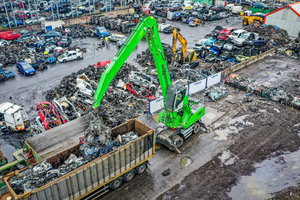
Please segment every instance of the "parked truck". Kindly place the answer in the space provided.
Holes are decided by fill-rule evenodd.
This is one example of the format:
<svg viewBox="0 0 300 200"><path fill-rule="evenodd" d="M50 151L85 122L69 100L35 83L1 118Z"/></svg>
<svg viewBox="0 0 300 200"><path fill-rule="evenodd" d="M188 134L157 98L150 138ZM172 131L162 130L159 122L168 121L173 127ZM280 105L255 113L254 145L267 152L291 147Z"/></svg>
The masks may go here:
<svg viewBox="0 0 300 200"><path fill-rule="evenodd" d="M97 30L97 36L103 38L108 37L110 34L110 32L105 29L107 28L103 27L98 27Z"/></svg>
<svg viewBox="0 0 300 200"><path fill-rule="evenodd" d="M127 182L132 180L135 175L142 174L146 170L148 160L155 156L155 135L154 130L136 119L132 119L127 122L115 128L111 129L111 136L116 137L127 133L133 131L137 133L139 137L123 146L72 171L50 182L45 185L34 190L19 194L11 187L9 180L14 176L28 169L28 167L16 172L12 172L3 177L2 180L5 184L6 190L0 190L3 191L9 191L5 194L2 194L1 200L3 200L10 196L14 199L22 199L26 200L33 199L79 199L83 198L88 199L95 199L112 189L116 189L121 186L123 181ZM56 154L33 165L33 167L40 163L46 162L51 164L55 168L65 163L64 162L71 154L78 155L80 145L78 140L78 144Z"/></svg>
<svg viewBox="0 0 300 200"><path fill-rule="evenodd" d="M5 125L5 127L9 129L11 131L18 131L25 130L25 129L29 124L29 120L26 112L24 108L20 106L12 104L12 103L7 102L5 103L0 104L0 122Z"/></svg>

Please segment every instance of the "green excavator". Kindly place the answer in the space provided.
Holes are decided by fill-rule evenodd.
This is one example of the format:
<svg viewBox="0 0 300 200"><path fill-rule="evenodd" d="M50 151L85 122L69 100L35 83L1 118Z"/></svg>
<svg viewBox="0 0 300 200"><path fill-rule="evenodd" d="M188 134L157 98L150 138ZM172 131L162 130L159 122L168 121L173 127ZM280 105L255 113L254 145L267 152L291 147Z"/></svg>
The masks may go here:
<svg viewBox="0 0 300 200"><path fill-rule="evenodd" d="M193 133L201 133L201 127L206 129L205 125L201 122L201 118L205 115L205 107L194 99L189 98L187 82L182 81L178 81L172 84L170 77L157 26L156 19L151 16L143 16L135 28L114 58L110 64L102 74L98 87L95 93L93 108L97 108L106 92L111 82L124 63L136 47L143 37L146 37L147 42L154 59L164 100L164 111L159 114L159 121L163 124L156 130L156 141L164 145L170 149L181 153L178 149L189 136Z"/></svg>

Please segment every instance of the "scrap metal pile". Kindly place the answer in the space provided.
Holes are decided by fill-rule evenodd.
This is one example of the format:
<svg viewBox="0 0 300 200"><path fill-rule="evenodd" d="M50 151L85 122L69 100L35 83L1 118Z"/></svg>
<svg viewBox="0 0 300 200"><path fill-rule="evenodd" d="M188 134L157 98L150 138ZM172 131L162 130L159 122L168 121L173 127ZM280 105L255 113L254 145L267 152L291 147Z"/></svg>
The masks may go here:
<svg viewBox="0 0 300 200"><path fill-rule="evenodd" d="M67 160L59 164L59 166L55 167L45 160L35 165L32 165L27 169L23 171L9 179L9 183L12 188L18 195L35 190L36 189L43 186L52 181L70 172L71 172L84 165L111 152L116 149L138 138L138 134L134 132L130 132L123 135L119 135L115 138L112 138L110 129L102 124L99 118L90 113L91 120L89 128L85 132L85 137L80 138L80 142L79 151L78 155L70 154Z"/></svg>
<svg viewBox="0 0 300 200"><path fill-rule="evenodd" d="M154 59L152 53L151 53L149 48L148 48L144 51L142 51L142 54L137 54L137 63L138 63L142 66L150 68L155 68L155 66ZM164 54L167 62L169 65L172 61L173 53L171 46L168 44L162 43Z"/></svg>
<svg viewBox="0 0 300 200"><path fill-rule="evenodd" d="M267 43L268 46L272 48L275 47L282 46L286 45L290 41L288 33L286 30L278 28L278 27L271 25L263 25L259 23L252 23L245 28L245 30L251 32L255 32L259 34L261 36L267 38L268 42Z"/></svg>
<svg viewBox="0 0 300 200"><path fill-rule="evenodd" d="M125 63L123 66L114 78L101 104L96 110L99 116L101 116L105 124L110 127L114 127L125 122L129 119L137 117L142 114L146 113L148 110L148 100L136 97L130 93L123 90L123 85L117 87L119 80L124 82L132 71L136 71L136 68L132 65ZM86 68L71 74L63 78L59 86L47 91L46 96L46 100L51 103L55 98L66 97L73 103L80 114L83 115L92 110L93 98L96 89L101 76L105 69L104 67L96 67L91 65Z"/></svg>
<svg viewBox="0 0 300 200"><path fill-rule="evenodd" d="M94 30L89 27L91 26L86 26L78 24L73 24L75 25L72 25L67 29L68 33L67 31L67 36L72 37L74 39L80 38L82 39L88 37L95 37L97 36L96 31L92 31Z"/></svg>
<svg viewBox="0 0 300 200"><path fill-rule="evenodd" d="M58 57L63 54L63 48L58 45L61 38L57 37L54 37L50 39L45 39L33 36L33 39L28 40L14 41L5 41L4 39L0 45L0 64L3 64L5 66L11 66L15 64L20 61L25 61L32 65L35 69L40 70L46 69L48 64L55 63ZM68 47L68 50L75 50L76 48L85 52L86 50L74 46L72 47Z"/></svg>
<svg viewBox="0 0 300 200"><path fill-rule="evenodd" d="M300 59L300 32L299 30L298 37L299 38L297 38L290 43L281 48L278 48L277 51L278 53L285 54L290 57L296 59Z"/></svg>
<svg viewBox="0 0 300 200"><path fill-rule="evenodd" d="M278 88L273 87L269 87L263 84L258 83L253 80L247 79L242 77L237 74L232 74L225 79L225 83L235 88L241 89L242 90L247 91L248 95L249 96L253 94L254 94L260 97L260 99L267 99L283 104L290 106L297 109L300 109L300 96L294 96L286 93L285 91Z"/></svg>

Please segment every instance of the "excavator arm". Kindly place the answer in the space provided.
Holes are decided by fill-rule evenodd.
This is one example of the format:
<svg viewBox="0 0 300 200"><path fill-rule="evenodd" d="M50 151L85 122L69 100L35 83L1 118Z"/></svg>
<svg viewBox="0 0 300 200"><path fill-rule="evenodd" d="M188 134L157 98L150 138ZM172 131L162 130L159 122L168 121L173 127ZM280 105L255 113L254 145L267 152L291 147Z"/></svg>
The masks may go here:
<svg viewBox="0 0 300 200"><path fill-rule="evenodd" d="M150 36L151 44L148 37L146 37L149 48L154 58L155 63L157 70L158 75L160 82L162 92L164 99L166 99L168 87L172 84L167 66L167 62L166 61L158 31L156 20L153 16L143 16L140 20L136 27L130 35L110 64L103 73L100 80L99 84L94 96L94 101L93 108L97 108L106 92L111 82L124 63L141 40L148 32Z"/></svg>
<svg viewBox="0 0 300 200"><path fill-rule="evenodd" d="M173 33L173 48L174 58L176 55L176 51L177 41L178 39L182 46L182 56L180 60L183 58L183 62L185 62L185 58L187 49L187 42L185 38L180 34L176 28L174 28Z"/></svg>

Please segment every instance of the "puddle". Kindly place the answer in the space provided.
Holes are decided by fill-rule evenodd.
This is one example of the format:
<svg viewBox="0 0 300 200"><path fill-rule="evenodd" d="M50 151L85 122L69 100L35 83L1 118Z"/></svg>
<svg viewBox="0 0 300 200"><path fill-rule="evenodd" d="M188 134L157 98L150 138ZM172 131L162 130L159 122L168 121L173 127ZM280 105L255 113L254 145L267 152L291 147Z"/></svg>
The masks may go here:
<svg viewBox="0 0 300 200"><path fill-rule="evenodd" d="M11 162L15 160L14 155L13 157L13 153L17 150L14 146L7 144L2 146L1 145L1 150L7 158L8 162Z"/></svg>
<svg viewBox="0 0 300 200"><path fill-rule="evenodd" d="M237 156L232 154L229 150L225 150L227 151L223 151L222 155L218 157L220 159L222 163L226 165L230 165L234 164L234 163L238 157Z"/></svg>
<svg viewBox="0 0 300 200"><path fill-rule="evenodd" d="M185 156L181 158L181 163L180 161L181 166L186 167L192 163L192 159L186 156Z"/></svg>
<svg viewBox="0 0 300 200"><path fill-rule="evenodd" d="M243 127L246 126L254 126L254 124L253 123L246 120L243 120L249 115L247 115L232 119L226 124L229 124L227 128L214 130L217 135L217 137L213 138L220 141L221 140L227 140L229 135L232 134L236 134L240 131L244 129ZM214 124L215 127L219 127L220 125L217 123Z"/></svg>
<svg viewBox="0 0 300 200"><path fill-rule="evenodd" d="M288 187L293 186L297 186L300 182L299 165L300 167L300 149L299 151L267 160L266 160L259 164L255 165L256 169L256 172L252 173L251 176L243 176L237 185L233 187L228 195L234 200L241 200L239 199L248 200L267 199L272 197L270 193L276 192Z"/></svg>

